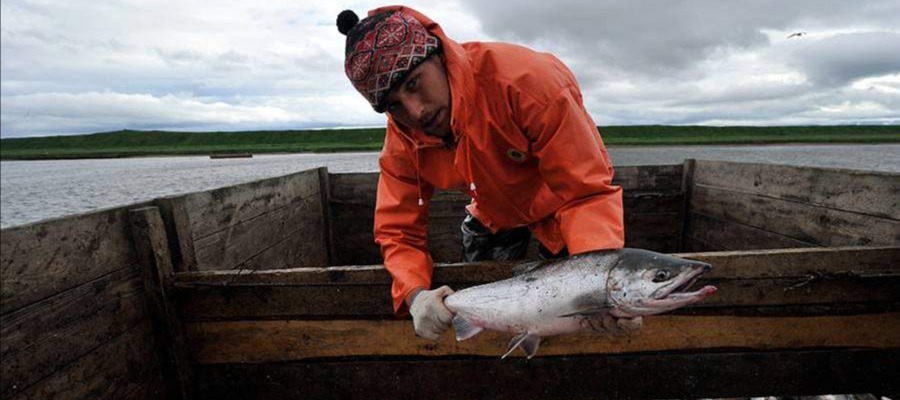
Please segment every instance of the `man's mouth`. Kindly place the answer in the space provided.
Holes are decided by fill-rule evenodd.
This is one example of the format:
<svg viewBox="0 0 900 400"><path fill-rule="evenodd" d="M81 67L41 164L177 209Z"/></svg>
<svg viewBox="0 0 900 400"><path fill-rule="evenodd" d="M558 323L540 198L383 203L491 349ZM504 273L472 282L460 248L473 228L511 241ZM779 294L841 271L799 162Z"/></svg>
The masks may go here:
<svg viewBox="0 0 900 400"><path fill-rule="evenodd" d="M428 131L432 131L436 128L439 121L438 117L441 115L441 110L437 110L431 117L424 125L425 130Z"/></svg>

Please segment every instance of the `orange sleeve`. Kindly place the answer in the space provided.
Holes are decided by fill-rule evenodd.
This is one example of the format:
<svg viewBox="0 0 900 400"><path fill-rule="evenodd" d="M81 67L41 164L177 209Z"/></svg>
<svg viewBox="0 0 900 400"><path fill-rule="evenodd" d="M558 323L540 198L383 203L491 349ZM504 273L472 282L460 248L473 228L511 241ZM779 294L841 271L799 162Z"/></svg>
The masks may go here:
<svg viewBox="0 0 900 400"><path fill-rule="evenodd" d="M622 196L622 188L612 185L613 168L596 126L583 106L580 92L574 83L564 87L554 96L545 102L532 99L524 101L520 110L525 130L532 142L532 152L539 161L539 171L555 194L563 198L564 204L556 213L562 235L571 255L601 249L620 248L624 246L624 230Z"/></svg>
<svg viewBox="0 0 900 400"><path fill-rule="evenodd" d="M380 160L381 172L378 183L374 222L375 241L380 245L385 267L393 279L391 292L395 314L400 315L408 312L404 300L412 290L420 287L430 289L433 266L433 262L427 246L427 224L428 206L434 190L432 186L422 181L421 191L424 204L419 206L419 188L416 177L416 170L408 155L397 152L390 154L386 148Z"/></svg>

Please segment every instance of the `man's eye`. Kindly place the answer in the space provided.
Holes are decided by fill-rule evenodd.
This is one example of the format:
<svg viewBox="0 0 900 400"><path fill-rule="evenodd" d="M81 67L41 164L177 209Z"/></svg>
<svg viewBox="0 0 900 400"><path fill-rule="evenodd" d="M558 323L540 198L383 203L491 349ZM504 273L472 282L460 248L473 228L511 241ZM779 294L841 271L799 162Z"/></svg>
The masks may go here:
<svg viewBox="0 0 900 400"><path fill-rule="evenodd" d="M407 89L410 90L414 89L417 82L417 77L410 79L407 83Z"/></svg>

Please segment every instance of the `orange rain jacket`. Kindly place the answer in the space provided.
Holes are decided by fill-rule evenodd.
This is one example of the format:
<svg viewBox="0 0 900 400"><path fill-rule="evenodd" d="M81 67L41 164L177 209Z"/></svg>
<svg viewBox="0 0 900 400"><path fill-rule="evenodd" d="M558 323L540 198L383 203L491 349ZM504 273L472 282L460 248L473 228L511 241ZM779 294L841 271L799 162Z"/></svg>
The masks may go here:
<svg viewBox="0 0 900 400"><path fill-rule="evenodd" d="M378 184L374 231L387 268L393 279L392 294L395 313L407 312L404 300L414 288L430 288L433 266L427 243L427 221L429 201L435 189L458 189L473 197L468 211L493 232L526 225L541 243L555 254L566 246L571 254L624 246L623 210L621 188L611 185L613 168L595 124L583 106L581 93L575 78L563 63L552 55L509 44L472 42L460 44L446 37L439 25L417 11L405 7L393 6L371 10L369 16L388 10L400 10L415 17L433 34L441 39L451 94L451 126L457 145L455 149L447 148L440 139L400 124L389 116L385 142L380 158L381 175Z"/></svg>

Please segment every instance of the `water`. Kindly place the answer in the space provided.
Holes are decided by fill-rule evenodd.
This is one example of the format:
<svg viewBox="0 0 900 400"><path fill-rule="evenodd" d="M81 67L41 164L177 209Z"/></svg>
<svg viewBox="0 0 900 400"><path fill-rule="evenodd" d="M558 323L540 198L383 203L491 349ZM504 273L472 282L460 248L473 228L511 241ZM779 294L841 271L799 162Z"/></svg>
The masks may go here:
<svg viewBox="0 0 900 400"><path fill-rule="evenodd" d="M330 172L373 172L378 170L378 152L359 153L259 155L249 159L210 159L206 156L42 161L0 161L0 227L8 227L63 216L150 200L159 197L205 190L282 175L327 165ZM900 144L875 145L816 145L616 147L608 149L615 165L652 165L681 163L685 158L724 160L900 172Z"/></svg>

